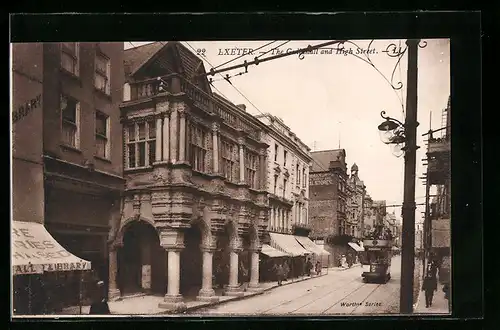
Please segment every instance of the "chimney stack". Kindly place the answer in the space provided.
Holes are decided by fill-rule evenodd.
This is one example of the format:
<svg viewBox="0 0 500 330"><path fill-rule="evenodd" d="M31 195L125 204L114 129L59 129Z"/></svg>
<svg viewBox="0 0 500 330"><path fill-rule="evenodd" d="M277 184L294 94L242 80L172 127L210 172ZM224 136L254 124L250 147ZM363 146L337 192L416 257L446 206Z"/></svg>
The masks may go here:
<svg viewBox="0 0 500 330"><path fill-rule="evenodd" d="M237 107L246 112L246 105L244 104L238 104Z"/></svg>

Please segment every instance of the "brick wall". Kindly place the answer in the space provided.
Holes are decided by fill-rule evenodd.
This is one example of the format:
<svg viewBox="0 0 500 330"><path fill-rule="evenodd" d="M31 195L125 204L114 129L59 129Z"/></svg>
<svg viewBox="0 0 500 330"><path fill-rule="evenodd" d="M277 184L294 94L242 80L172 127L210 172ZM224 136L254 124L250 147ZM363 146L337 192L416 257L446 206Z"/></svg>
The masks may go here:
<svg viewBox="0 0 500 330"><path fill-rule="evenodd" d="M43 47L42 43L14 43L12 47L12 106L11 110L12 116L12 148L13 190L12 194L13 202L13 221L24 221L43 222L44 200L42 153L42 118L43 100L42 96L43 64L42 55Z"/></svg>
<svg viewBox="0 0 500 330"><path fill-rule="evenodd" d="M98 43L101 52L110 58L110 96L105 95L94 88L95 70L95 61L97 50L97 43L80 43L80 49L79 54L80 58L79 75L75 76L64 72L61 68L61 52L60 43L47 43L43 44L44 86L43 94L44 104L44 131L43 135L44 151L58 156L64 160L73 163L82 165L87 161L93 162L96 169L118 175L122 174L123 161L122 154L122 126L120 122L120 112L118 106L123 97L124 74L123 69L123 43L110 43ZM80 147L77 149L61 148L61 118L60 99L61 93L74 98L80 103ZM105 113L110 119L110 155L109 160L96 159L95 126L95 110Z"/></svg>
<svg viewBox="0 0 500 330"><path fill-rule="evenodd" d="M336 176L330 173L311 173L310 178L309 194L310 198L309 203L309 223L312 229L311 233L311 237L323 237L337 233L338 229L337 218L337 180Z"/></svg>

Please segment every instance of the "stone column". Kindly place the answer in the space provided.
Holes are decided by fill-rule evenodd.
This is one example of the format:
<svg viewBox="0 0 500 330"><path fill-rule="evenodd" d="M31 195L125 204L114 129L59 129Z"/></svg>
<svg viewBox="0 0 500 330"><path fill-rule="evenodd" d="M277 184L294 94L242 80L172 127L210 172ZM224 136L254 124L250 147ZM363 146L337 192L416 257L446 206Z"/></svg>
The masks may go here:
<svg viewBox="0 0 500 330"><path fill-rule="evenodd" d="M212 129L213 149L213 173L218 173L220 172L219 167L219 145L218 141L219 127L218 123L213 123L212 125Z"/></svg>
<svg viewBox="0 0 500 330"><path fill-rule="evenodd" d="M248 289L250 291L260 291L259 284L259 249L254 249L252 250L251 251L251 264L250 281Z"/></svg>
<svg viewBox="0 0 500 330"><path fill-rule="evenodd" d="M245 181L245 172L244 153L244 140L243 138L239 138L238 140L239 146L239 157L240 177L240 183L244 183Z"/></svg>
<svg viewBox="0 0 500 330"><path fill-rule="evenodd" d="M216 296L214 291L212 287L213 265L213 253L215 249L212 247L200 247L203 254L202 279L202 287L197 298L198 300L203 301L207 301L214 302L219 300L219 297Z"/></svg>
<svg viewBox="0 0 500 330"><path fill-rule="evenodd" d="M171 159L169 159L170 151L170 143L169 139L170 135L170 122L169 113L165 113L163 121L163 127L162 131L163 131L161 143L163 144L163 158L162 156L163 161L167 162ZM157 136L157 138L158 143L159 141Z"/></svg>
<svg viewBox="0 0 500 330"><path fill-rule="evenodd" d="M156 141L155 148L156 146L155 155L155 162L160 162L162 159L162 119L163 118L159 117L156 120Z"/></svg>
<svg viewBox="0 0 500 330"><path fill-rule="evenodd" d="M179 127L180 125L179 134L179 162L184 162L186 158L186 114L184 110L180 111L179 112L179 120L180 122Z"/></svg>
<svg viewBox="0 0 500 330"><path fill-rule="evenodd" d="M118 287L117 282L117 270L118 266L117 255L117 246L110 246L109 251L109 275L108 298L109 301L113 301L117 299L122 295Z"/></svg>
<svg viewBox="0 0 500 330"><path fill-rule="evenodd" d="M186 306L180 293L180 253L184 247L183 242L184 238L182 232L174 230L169 230L160 232L160 244L167 252L167 278L168 284L167 289L167 293L164 298L164 301L159 304L159 308L164 308L170 311L180 312L185 310Z"/></svg>
<svg viewBox="0 0 500 330"><path fill-rule="evenodd" d="M170 124L170 158L172 163L176 163L178 159L177 155L178 147L178 131L177 127L178 123L178 114L177 110L174 110L171 115Z"/></svg>
<svg viewBox="0 0 500 330"><path fill-rule="evenodd" d="M238 283L238 274L239 258L238 254L240 251L240 241L236 242L232 242L232 245L230 253L230 264L229 283L226 289L225 295L230 296L243 296L244 294L240 287Z"/></svg>

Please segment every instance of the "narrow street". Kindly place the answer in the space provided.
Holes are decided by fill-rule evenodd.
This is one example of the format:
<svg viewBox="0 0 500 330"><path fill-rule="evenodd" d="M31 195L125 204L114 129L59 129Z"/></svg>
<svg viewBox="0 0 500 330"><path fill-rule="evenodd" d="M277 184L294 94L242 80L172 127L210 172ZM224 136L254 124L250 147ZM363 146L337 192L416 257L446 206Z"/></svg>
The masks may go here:
<svg viewBox="0 0 500 330"><path fill-rule="evenodd" d="M391 268L391 280L385 284L363 283L361 276L362 268L356 267L343 271L334 271L330 270L328 275L297 283L276 288L261 295L246 299L216 306L192 311L189 315L194 316L260 315L272 316L291 315L328 315L349 314L353 315L360 314L364 315L371 314L398 313L401 258L398 256L393 258Z"/></svg>

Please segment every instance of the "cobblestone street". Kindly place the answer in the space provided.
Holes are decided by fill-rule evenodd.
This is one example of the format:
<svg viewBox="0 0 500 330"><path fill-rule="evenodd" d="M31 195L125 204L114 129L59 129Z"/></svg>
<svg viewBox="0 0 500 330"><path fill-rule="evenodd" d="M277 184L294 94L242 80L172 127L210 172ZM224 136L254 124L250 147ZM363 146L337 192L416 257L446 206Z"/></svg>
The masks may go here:
<svg viewBox="0 0 500 330"><path fill-rule="evenodd" d="M328 275L306 281L277 288L255 297L192 311L189 315L219 316L236 315L262 315L271 316L294 315L326 315L349 314L353 315L360 314L364 315L371 314L399 313L400 257L394 257L392 262L391 271L392 278L387 284L380 284L363 283L361 278L362 268L356 267L343 271L330 271Z"/></svg>

